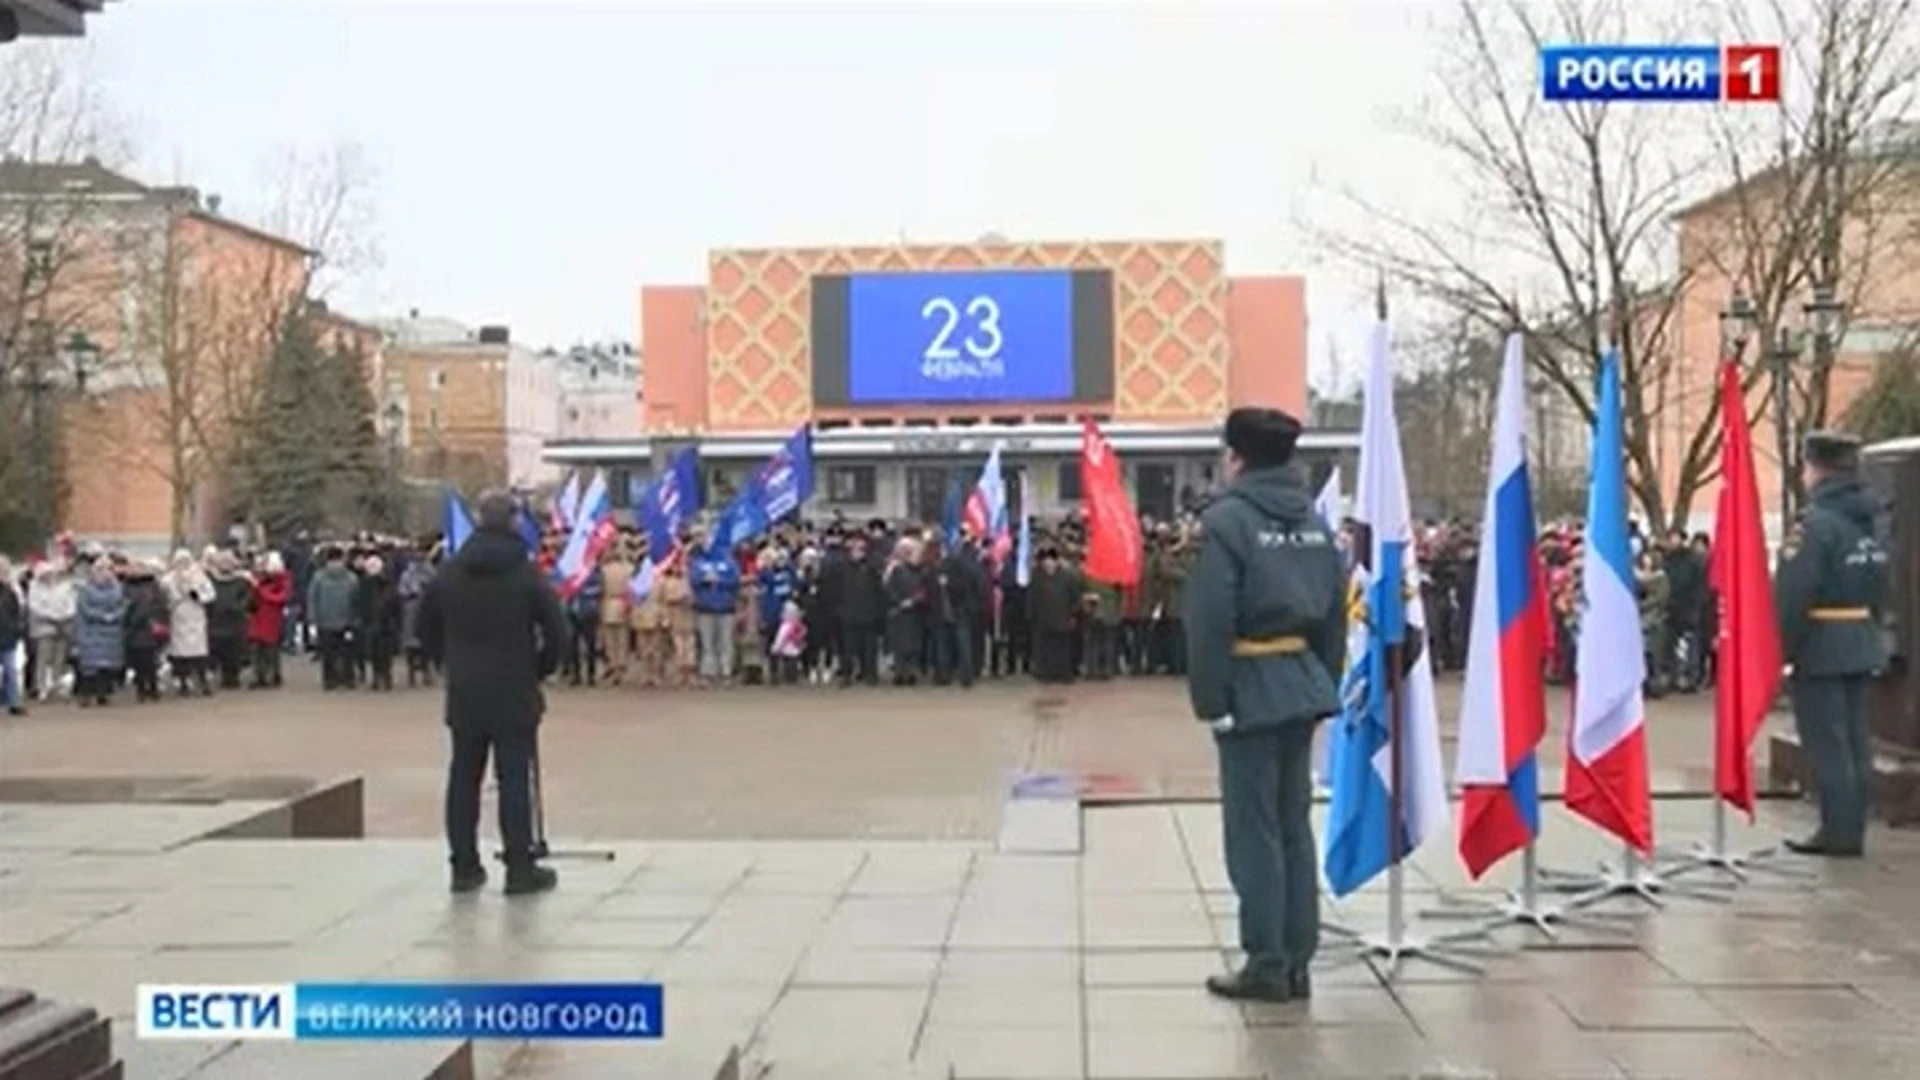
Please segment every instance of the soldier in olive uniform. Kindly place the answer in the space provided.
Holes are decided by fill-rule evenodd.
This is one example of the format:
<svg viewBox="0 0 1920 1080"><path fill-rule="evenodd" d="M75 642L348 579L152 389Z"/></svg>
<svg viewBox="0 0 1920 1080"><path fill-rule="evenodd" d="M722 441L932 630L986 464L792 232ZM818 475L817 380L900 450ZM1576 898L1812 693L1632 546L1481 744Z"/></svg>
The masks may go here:
<svg viewBox="0 0 1920 1080"><path fill-rule="evenodd" d="M1791 668L1789 687L1797 731L1814 773L1821 825L1810 839L1788 842L1789 849L1804 854L1850 857L1862 854L1869 807L1873 757L1864 697L1868 680L1884 668L1889 657L1881 623L1889 585L1888 557L1876 539L1876 523L1884 507L1859 476L1860 441L1841 433L1814 433L1807 438L1804 455L1810 502L1783 546L1774 588L1784 656Z"/></svg>
<svg viewBox="0 0 1920 1080"><path fill-rule="evenodd" d="M1109 680L1115 676L1118 656L1118 639L1123 597L1121 588L1111 583L1087 579L1083 610L1082 652L1085 678L1097 681Z"/></svg>
<svg viewBox="0 0 1920 1080"><path fill-rule="evenodd" d="M1313 792L1309 766L1314 729L1340 708L1336 682L1345 652L1344 569L1332 528L1317 515L1304 476L1290 465L1301 425L1276 409L1234 409L1225 425L1227 492L1205 512L1203 537L1187 586L1184 611L1190 698L1195 715L1213 728L1218 752L1227 872L1239 898L1240 939L1248 961L1239 973L1207 979L1208 990L1221 997L1281 1001L1309 996L1308 966L1318 946L1319 927L1316 847L1309 819Z"/></svg>

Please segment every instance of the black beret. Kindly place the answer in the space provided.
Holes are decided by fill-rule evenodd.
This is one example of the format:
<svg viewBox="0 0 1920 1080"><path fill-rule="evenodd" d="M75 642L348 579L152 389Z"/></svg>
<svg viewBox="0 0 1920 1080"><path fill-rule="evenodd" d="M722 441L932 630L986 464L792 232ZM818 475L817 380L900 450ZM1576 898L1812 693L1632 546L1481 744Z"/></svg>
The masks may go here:
<svg viewBox="0 0 1920 1080"><path fill-rule="evenodd" d="M1815 431L1807 435L1805 441L1805 460L1818 467L1832 471L1844 471L1858 468L1862 443L1860 439L1847 433L1834 431Z"/></svg>
<svg viewBox="0 0 1920 1080"><path fill-rule="evenodd" d="M1303 428L1299 420L1280 410L1268 408L1244 407L1230 411L1224 426L1224 443L1250 466L1256 468L1286 465L1292 458L1294 449Z"/></svg>

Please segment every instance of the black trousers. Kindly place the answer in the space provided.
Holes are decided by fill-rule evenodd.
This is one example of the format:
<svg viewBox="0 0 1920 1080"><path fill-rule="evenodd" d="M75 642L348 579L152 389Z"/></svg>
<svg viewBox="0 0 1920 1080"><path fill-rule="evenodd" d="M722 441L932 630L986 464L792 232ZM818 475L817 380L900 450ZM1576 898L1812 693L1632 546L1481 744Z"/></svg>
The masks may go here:
<svg viewBox="0 0 1920 1080"><path fill-rule="evenodd" d="M133 674L137 700L144 701L156 701L161 697L158 679L158 648L128 648L127 659Z"/></svg>
<svg viewBox="0 0 1920 1080"><path fill-rule="evenodd" d="M842 624L841 635L840 677L843 682L857 681L871 685L878 681L878 631L874 624L850 621Z"/></svg>
<svg viewBox="0 0 1920 1080"><path fill-rule="evenodd" d="M355 678L355 660L351 653L351 643L348 630L343 629L331 630L322 629L319 633L319 645L322 663L323 685L324 689L334 689L353 685Z"/></svg>
<svg viewBox="0 0 1920 1080"><path fill-rule="evenodd" d="M445 824L452 865L460 870L482 867L478 838L481 794L490 756L497 787L499 828L509 869L533 865L534 833L532 794L532 774L537 732L533 729L496 732L450 728L451 750L445 801Z"/></svg>
<svg viewBox="0 0 1920 1080"><path fill-rule="evenodd" d="M240 638L222 636L210 640L210 659L219 672L220 685L224 689L235 689L241 687L240 677L243 643Z"/></svg>
<svg viewBox="0 0 1920 1080"><path fill-rule="evenodd" d="M1097 680L1111 679L1116 673L1119 628L1116 624L1089 621L1084 629L1083 640L1083 653L1084 673L1087 678Z"/></svg>
<svg viewBox="0 0 1920 1080"><path fill-rule="evenodd" d="M281 656L281 647L276 643L262 643L256 642L251 645L253 652L253 685L260 687L276 687L282 685Z"/></svg>
<svg viewBox="0 0 1920 1080"><path fill-rule="evenodd" d="M1036 680L1046 683L1062 683L1071 681L1074 677L1073 654L1076 637L1071 631L1050 631L1042 630L1035 635L1032 642L1032 675Z"/></svg>

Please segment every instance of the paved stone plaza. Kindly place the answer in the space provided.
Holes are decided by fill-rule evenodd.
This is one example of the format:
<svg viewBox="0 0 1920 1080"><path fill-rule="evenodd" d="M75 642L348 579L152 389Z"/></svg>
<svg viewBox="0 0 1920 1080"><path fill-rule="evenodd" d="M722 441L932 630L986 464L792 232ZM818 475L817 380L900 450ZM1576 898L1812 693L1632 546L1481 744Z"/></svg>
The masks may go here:
<svg viewBox="0 0 1920 1080"><path fill-rule="evenodd" d="M1328 968L1310 1005L1240 1007L1208 999L1198 983L1238 960L1215 805L1145 801L1083 809L1070 800L1008 799L1009 775L1031 768L1071 769L1136 800L1187 794L1211 777L1206 741L1183 720L1173 683L1116 683L1043 699L1023 685L964 694L812 691L666 696L557 694L547 770L554 803L556 846L611 848L613 861L563 861L561 891L536 898L449 897L434 828L440 730L428 698L324 698L308 691L89 713L51 707L0 731L0 782L36 775L364 775L380 837L361 841L204 839L271 804L0 804L0 980L112 1013L130 1078L155 1080L334 1077L663 1078L707 1080L733 1046L744 1051L748 1076L833 1080L1236 1080L1328 1077L1903 1078L1920 1074L1920 938L1912 908L1920 876L1920 834L1876 830L1869 860L1815 866L1814 881L1759 880L1719 903L1682 899L1625 918L1619 933L1568 931L1550 948L1514 928L1482 978L1415 961L1391 980L1358 963ZM181 1044L132 1040L133 987L140 982L262 982L341 979L583 980L646 978L667 986L666 1039L658 1044ZM1410 907L1426 911L1509 882L1513 865L1469 891L1446 836L1417 855L1408 878ZM1556 869L1587 869L1614 851L1555 807L1550 810L1541 860ZM1685 780L1683 733L1704 725L1704 701L1660 703L1652 722L1664 777ZM1662 843L1681 846L1705 835L1708 803L1676 797L1658 805ZM1329 918L1369 931L1384 924L1379 887L1328 909ZM1771 801L1746 846L1807 825L1804 808ZM771 731L837 740L760 745ZM654 782L701 806L675 809Z"/></svg>

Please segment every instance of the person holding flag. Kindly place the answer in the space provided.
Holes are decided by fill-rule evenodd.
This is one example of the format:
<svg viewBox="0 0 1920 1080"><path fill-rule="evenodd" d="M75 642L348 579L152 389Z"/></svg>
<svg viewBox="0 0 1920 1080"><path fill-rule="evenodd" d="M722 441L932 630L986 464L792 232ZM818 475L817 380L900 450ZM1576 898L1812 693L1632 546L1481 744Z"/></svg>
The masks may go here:
<svg viewBox="0 0 1920 1080"><path fill-rule="evenodd" d="M1311 823L1310 754L1315 727L1341 708L1336 680L1345 652L1346 620L1343 565L1330 528L1314 510L1312 495L1290 465L1302 424L1275 409L1243 408L1230 412L1225 425L1227 492L1205 512L1202 544L1187 588L1185 619L1189 659L1188 688L1194 715L1212 728L1218 751L1226 866L1239 900L1239 940L1248 960L1239 972L1207 979L1209 992L1230 999L1286 1001L1310 995L1308 967L1317 948L1319 888Z"/></svg>

